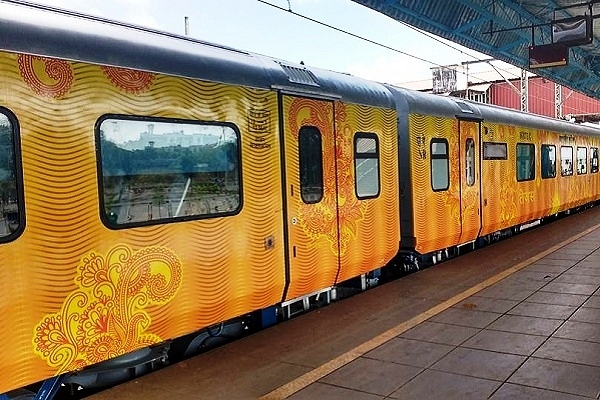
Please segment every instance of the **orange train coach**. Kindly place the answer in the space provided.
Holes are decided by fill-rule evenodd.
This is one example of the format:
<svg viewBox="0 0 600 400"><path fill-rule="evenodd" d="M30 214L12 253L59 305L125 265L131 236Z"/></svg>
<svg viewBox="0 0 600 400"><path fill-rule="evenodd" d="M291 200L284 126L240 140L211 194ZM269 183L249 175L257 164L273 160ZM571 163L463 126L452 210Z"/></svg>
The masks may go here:
<svg viewBox="0 0 600 400"><path fill-rule="evenodd" d="M0 310L3 320L0 326L0 400L23 398L51 399L61 387L94 388L112 385L237 335L265 327L303 311L377 284L382 271L417 269L513 233L540 220L596 203L599 195L598 130L452 98L429 95L187 38L70 12L7 0L0 2Z"/></svg>

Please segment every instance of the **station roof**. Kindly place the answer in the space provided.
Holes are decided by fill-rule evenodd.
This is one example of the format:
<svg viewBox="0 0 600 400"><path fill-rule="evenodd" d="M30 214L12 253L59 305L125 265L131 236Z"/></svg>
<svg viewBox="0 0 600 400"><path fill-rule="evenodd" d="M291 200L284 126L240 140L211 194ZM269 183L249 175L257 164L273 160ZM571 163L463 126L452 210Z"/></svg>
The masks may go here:
<svg viewBox="0 0 600 400"><path fill-rule="evenodd" d="M536 74L595 98L600 98L600 22L594 13L600 12L600 0L584 1L576 0L383 0L352 0L355 2L380 12L392 18L451 41L521 68L532 71L529 67L529 46L552 44L552 22L586 14L591 18L593 43L569 47L569 60L567 65L534 69Z"/></svg>

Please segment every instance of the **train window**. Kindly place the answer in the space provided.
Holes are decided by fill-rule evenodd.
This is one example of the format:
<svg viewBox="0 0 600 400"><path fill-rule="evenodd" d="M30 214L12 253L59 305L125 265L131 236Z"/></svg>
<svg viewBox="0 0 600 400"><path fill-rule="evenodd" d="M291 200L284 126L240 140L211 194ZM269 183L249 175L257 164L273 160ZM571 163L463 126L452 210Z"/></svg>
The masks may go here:
<svg viewBox="0 0 600 400"><path fill-rule="evenodd" d="M354 138L355 178L356 190L357 198L361 199L377 197L380 189L379 172L379 147L378 138L375 134L367 133L357 133Z"/></svg>
<svg viewBox="0 0 600 400"><path fill-rule="evenodd" d="M526 181L535 179L535 146L532 144L528 144L518 143L516 149L516 159L517 181Z"/></svg>
<svg viewBox="0 0 600 400"><path fill-rule="evenodd" d="M18 136L17 137L18 130L17 121L13 114L0 106L0 209L2 212L0 222L0 241L6 241L14 239L24 229L24 217L22 196L21 175L18 169L20 165L19 152L16 151Z"/></svg>
<svg viewBox="0 0 600 400"><path fill-rule="evenodd" d="M541 149L541 173L543 179L552 178L556 177L556 147L553 145L542 144Z"/></svg>
<svg viewBox="0 0 600 400"><path fill-rule="evenodd" d="M591 173L597 173L599 169L598 154L598 148L592 147L590 149L590 169Z"/></svg>
<svg viewBox="0 0 600 400"><path fill-rule="evenodd" d="M182 120L140 118L120 116L105 116L97 123L97 139L99 143L100 185L102 196L102 219L108 227L116 228L216 216L231 215L239 211L241 204L241 175L238 131L230 124L213 124Z"/></svg>
<svg viewBox="0 0 600 400"><path fill-rule="evenodd" d="M323 168L322 145L322 139L320 131L315 127L309 126L305 126L300 129L298 140L299 144L299 168L301 197L304 202L308 204L317 203L322 200L324 191L323 184Z"/></svg>
<svg viewBox="0 0 600 400"><path fill-rule="evenodd" d="M468 186L473 186L475 182L475 144L473 138L467 138L465 151L466 153L466 181Z"/></svg>
<svg viewBox="0 0 600 400"><path fill-rule="evenodd" d="M507 143L483 142L483 159L488 160L507 160Z"/></svg>
<svg viewBox="0 0 600 400"><path fill-rule="evenodd" d="M433 191L438 191L447 190L449 186L449 161L448 142L444 139L432 139L430 148L431 160L431 182Z"/></svg>
<svg viewBox="0 0 600 400"><path fill-rule="evenodd" d="M566 176L573 175L573 148L570 146L561 146L561 176Z"/></svg>
<svg viewBox="0 0 600 400"><path fill-rule="evenodd" d="M585 147L577 147L577 174L587 174L587 148Z"/></svg>

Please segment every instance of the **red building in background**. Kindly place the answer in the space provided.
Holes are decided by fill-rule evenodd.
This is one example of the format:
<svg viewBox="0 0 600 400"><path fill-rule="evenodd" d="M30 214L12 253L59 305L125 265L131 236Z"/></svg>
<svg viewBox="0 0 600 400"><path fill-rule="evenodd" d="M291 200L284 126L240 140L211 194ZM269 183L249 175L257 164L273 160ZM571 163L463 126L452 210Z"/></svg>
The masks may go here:
<svg viewBox="0 0 600 400"><path fill-rule="evenodd" d="M424 80L402 83L398 85L420 91L465 98L474 101L492 104L513 109L526 111L530 113L582 122L600 122L600 101L564 86L557 85L546 79L514 67L507 69L469 73L468 67L469 61L460 66L456 65L432 68L432 80Z"/></svg>
<svg viewBox="0 0 600 400"><path fill-rule="evenodd" d="M594 99L583 94L563 86L558 88L561 90L562 106L562 115L566 117L571 116L579 121L598 121L600 116L600 100ZM538 76L528 77L528 112L551 117L556 117L555 90L555 84L548 80ZM490 84L486 94L488 103L519 110L521 109L521 96L518 90L520 86L520 80L513 80L498 82L494 82ZM474 97L470 94L469 99Z"/></svg>

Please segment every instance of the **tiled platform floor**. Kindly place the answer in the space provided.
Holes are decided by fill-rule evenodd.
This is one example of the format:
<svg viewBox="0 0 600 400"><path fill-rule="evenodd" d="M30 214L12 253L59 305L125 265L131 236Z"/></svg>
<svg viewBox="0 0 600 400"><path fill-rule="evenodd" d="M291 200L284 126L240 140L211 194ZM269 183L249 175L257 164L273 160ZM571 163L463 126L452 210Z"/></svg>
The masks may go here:
<svg viewBox="0 0 600 400"><path fill-rule="evenodd" d="M600 230L596 230L567 245L394 338L290 396L294 400L311 399L406 399L495 399L556 399L600 399Z"/></svg>

